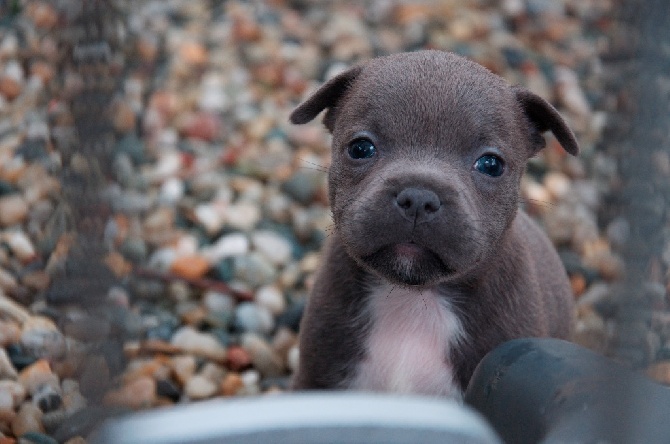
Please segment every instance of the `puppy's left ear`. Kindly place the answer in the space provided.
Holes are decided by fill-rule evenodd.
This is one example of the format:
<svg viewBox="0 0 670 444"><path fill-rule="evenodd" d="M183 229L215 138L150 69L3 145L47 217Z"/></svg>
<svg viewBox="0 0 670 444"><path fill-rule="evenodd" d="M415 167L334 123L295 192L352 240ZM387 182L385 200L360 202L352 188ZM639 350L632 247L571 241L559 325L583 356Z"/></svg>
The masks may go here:
<svg viewBox="0 0 670 444"><path fill-rule="evenodd" d="M328 130L332 132L334 127L337 104L353 82L363 69L362 65L357 65L335 76L324 84L311 96L294 110L289 117L290 121L295 124L304 124L314 119L323 109L328 109L323 121Z"/></svg>
<svg viewBox="0 0 670 444"><path fill-rule="evenodd" d="M541 97L522 87L518 86L513 86L513 91L524 112L532 124L538 132L536 142L539 146L535 149L538 150L544 147L544 139L540 134L550 130L564 149L571 155L577 155L579 152L579 146L573 133L564 120L555 108Z"/></svg>

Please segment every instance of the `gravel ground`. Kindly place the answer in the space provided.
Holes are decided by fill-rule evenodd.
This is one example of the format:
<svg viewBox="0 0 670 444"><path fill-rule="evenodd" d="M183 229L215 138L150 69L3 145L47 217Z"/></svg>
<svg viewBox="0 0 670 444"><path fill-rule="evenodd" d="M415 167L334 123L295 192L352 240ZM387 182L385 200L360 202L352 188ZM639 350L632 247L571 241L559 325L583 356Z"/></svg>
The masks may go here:
<svg viewBox="0 0 670 444"><path fill-rule="evenodd" d="M148 1L108 3L61 1L0 1L0 379L0 442L81 442L108 408L121 411L159 407L217 397L247 396L284 390L298 359L297 326L319 259L319 248L331 225L325 185L329 159L329 137L319 123L292 127L286 119L291 110L322 82L356 62L378 55L422 48L451 50L474 59L512 83L525 85L557 106L577 134L583 153L577 158L567 156L554 139L530 164L522 185L523 205L545 228L567 267L577 303L576 342L618 358L670 384L670 315L666 312L669 256L663 201L645 206L658 220L655 252L638 281L625 272L632 242L646 229L624 214L629 177L624 147L637 97L627 87L637 74L631 26L609 0L535 0L414 2L220 1ZM667 183L670 168L668 150L651 152L657 184ZM645 310L624 309L632 290ZM668 79L659 74L659 84L667 89Z"/></svg>

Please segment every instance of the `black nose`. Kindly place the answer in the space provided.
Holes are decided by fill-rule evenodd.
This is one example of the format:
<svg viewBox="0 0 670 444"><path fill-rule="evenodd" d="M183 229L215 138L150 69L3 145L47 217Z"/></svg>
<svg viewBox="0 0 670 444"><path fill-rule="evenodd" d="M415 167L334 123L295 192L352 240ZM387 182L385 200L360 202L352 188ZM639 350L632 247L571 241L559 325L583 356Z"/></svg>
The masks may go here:
<svg viewBox="0 0 670 444"><path fill-rule="evenodd" d="M404 217L413 222L417 223L427 222L433 218L441 207L441 203L437 195L432 191L424 189L410 188L406 188L397 195L396 200L397 207Z"/></svg>

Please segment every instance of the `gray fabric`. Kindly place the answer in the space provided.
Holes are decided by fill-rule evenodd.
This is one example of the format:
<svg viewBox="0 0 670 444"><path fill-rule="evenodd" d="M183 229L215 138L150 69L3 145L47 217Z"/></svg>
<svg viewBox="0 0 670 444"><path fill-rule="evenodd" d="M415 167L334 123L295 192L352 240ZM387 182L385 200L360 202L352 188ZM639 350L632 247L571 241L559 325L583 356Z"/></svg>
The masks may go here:
<svg viewBox="0 0 670 444"><path fill-rule="evenodd" d="M204 444L221 442L241 444L264 443L311 443L394 443L500 443L491 428L472 410L453 401L414 397L353 393L334 393L289 394L256 398L228 400L223 399L137 414L107 422L91 440L92 444L152 444L193 443Z"/></svg>

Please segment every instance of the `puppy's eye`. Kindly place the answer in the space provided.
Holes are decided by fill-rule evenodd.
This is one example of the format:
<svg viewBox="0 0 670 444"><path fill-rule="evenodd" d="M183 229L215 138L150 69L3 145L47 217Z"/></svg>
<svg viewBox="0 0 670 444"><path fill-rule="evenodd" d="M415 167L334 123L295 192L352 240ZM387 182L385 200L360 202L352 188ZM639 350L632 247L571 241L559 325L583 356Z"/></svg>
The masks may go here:
<svg viewBox="0 0 670 444"><path fill-rule="evenodd" d="M475 161L474 168L479 172L487 175L493 177L498 177L503 174L504 170L504 162L498 156L490 154L482 156Z"/></svg>
<svg viewBox="0 0 670 444"><path fill-rule="evenodd" d="M348 151L349 156L353 159L365 159L370 158L374 156L376 152L376 148L371 141L367 139L361 138L353 141L349 144Z"/></svg>

